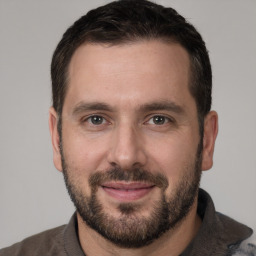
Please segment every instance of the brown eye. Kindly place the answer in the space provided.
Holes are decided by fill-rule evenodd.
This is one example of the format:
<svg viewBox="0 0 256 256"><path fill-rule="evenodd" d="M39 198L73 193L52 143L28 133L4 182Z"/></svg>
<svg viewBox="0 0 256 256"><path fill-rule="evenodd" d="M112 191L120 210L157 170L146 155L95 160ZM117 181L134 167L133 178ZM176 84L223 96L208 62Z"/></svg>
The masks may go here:
<svg viewBox="0 0 256 256"><path fill-rule="evenodd" d="M153 117L153 120L154 124L159 125L161 125L165 123L166 122L166 118L162 116L157 116Z"/></svg>
<svg viewBox="0 0 256 256"><path fill-rule="evenodd" d="M106 122L106 120L101 116L95 115L90 117L86 120L89 122L94 125L100 125Z"/></svg>
<svg viewBox="0 0 256 256"><path fill-rule="evenodd" d="M157 116L154 116L150 119L148 123L151 124L157 125L161 125L165 124L170 121L170 119L164 116L159 115L155 115Z"/></svg>

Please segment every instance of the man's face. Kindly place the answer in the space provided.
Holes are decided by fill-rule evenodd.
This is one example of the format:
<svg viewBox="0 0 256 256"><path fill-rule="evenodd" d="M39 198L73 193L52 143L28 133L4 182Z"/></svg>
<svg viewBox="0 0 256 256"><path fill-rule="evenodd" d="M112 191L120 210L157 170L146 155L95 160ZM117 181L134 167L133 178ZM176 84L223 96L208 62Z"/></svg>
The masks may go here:
<svg viewBox="0 0 256 256"><path fill-rule="evenodd" d="M194 205L201 173L201 148L196 104L188 89L189 79L189 58L187 52L177 44L168 44L158 41L143 41L124 45L110 46L95 44L84 45L77 49L71 61L69 68L69 82L62 115L61 157L55 157L55 165L59 170L63 170L68 189L80 215L88 225L116 244L125 247L139 247L149 243L182 220Z"/></svg>

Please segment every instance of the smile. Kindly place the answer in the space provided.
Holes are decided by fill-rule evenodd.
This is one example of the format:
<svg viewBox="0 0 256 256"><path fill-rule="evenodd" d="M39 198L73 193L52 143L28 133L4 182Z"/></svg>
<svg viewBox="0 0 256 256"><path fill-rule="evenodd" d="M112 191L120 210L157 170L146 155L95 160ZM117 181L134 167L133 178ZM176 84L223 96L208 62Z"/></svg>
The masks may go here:
<svg viewBox="0 0 256 256"><path fill-rule="evenodd" d="M111 182L109 183L104 183L102 186L103 190L110 196L113 198L117 199L119 201L123 201L125 202L137 200L142 198L152 191L154 189L155 185L150 184L146 183L129 183L115 182Z"/></svg>

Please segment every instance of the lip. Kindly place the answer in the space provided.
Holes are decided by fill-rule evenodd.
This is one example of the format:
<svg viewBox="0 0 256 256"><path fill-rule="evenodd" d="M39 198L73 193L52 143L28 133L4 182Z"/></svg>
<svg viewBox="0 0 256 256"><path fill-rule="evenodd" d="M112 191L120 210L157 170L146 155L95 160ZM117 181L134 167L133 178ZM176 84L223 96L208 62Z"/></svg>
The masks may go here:
<svg viewBox="0 0 256 256"><path fill-rule="evenodd" d="M146 183L141 183L133 182L129 183L117 182L108 182L110 183L105 183L101 186L106 193L111 197L118 200L119 201L123 201L125 202L137 200L142 198L148 194L154 189L155 185Z"/></svg>

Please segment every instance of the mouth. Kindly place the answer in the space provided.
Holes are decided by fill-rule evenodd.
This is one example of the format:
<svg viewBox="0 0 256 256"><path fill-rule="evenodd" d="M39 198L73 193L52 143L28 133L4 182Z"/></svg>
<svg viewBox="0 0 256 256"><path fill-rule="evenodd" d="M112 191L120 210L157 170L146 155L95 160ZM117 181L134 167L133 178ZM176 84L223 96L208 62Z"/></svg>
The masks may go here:
<svg viewBox="0 0 256 256"><path fill-rule="evenodd" d="M126 202L132 201L140 199L144 197L148 194L154 189L155 185L146 183L138 182L133 182L129 183L125 182L107 182L109 183L105 183L101 186L105 193L111 197L119 201Z"/></svg>

